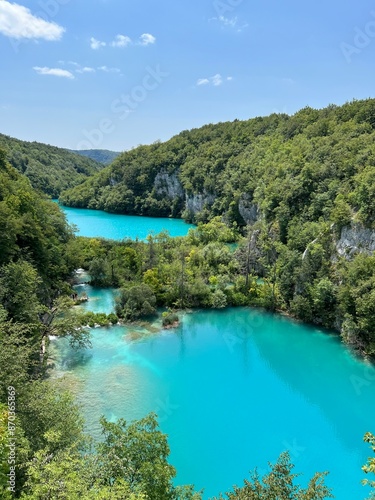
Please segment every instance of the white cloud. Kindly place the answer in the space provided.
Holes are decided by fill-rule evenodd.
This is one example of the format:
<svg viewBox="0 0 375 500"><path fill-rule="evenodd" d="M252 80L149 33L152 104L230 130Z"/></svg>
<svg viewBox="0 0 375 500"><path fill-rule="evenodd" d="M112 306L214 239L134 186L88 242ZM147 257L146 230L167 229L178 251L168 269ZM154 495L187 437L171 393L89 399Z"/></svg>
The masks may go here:
<svg viewBox="0 0 375 500"><path fill-rule="evenodd" d="M86 67L88 66L84 67L83 67L76 69L76 73L81 73L79 74L86 73L91 73L95 72L95 69L91 67Z"/></svg>
<svg viewBox="0 0 375 500"><path fill-rule="evenodd" d="M87 66L83 66L80 64L74 61L68 61L60 60L59 59L58 64L64 66L73 66L75 72L79 74L88 73L92 73L96 71L95 68Z"/></svg>
<svg viewBox="0 0 375 500"><path fill-rule="evenodd" d="M93 50L97 50L102 47L104 47L106 46L106 42L103 42L98 40L93 37L91 37L90 41L90 45Z"/></svg>
<svg viewBox="0 0 375 500"><path fill-rule="evenodd" d="M104 65L105 66L98 67L98 70L109 73L120 73L121 70L118 68L110 68Z"/></svg>
<svg viewBox="0 0 375 500"><path fill-rule="evenodd" d="M221 75L219 74L215 74L211 79L214 86L218 86L222 85L223 81L223 79Z"/></svg>
<svg viewBox="0 0 375 500"><path fill-rule="evenodd" d="M198 79L196 85L199 86L206 85L221 86L224 82L224 78L223 78L221 74L216 74L213 76L208 78L204 78ZM229 76L225 78L226 81L232 81L234 77Z"/></svg>
<svg viewBox="0 0 375 500"><path fill-rule="evenodd" d="M238 18L236 17L230 18L226 18L226 17L222 15L218 17L217 20L225 26L236 27L238 23Z"/></svg>
<svg viewBox="0 0 375 500"><path fill-rule="evenodd" d="M91 36L90 43L92 50L97 50L102 47L109 46L117 48L125 48L131 45L137 45L146 46L154 44L156 41L156 37L148 33L144 33L139 37L138 41L134 41L128 36L123 35L119 34L110 42L104 42L97 39Z"/></svg>
<svg viewBox="0 0 375 500"><path fill-rule="evenodd" d="M131 45L131 41L130 37L122 35L120 35L120 34L116 36L114 41L111 42L111 46L120 48L127 47L130 43Z"/></svg>
<svg viewBox="0 0 375 500"><path fill-rule="evenodd" d="M199 79L197 82L198 87L199 86L204 85L206 85L210 83L209 79L205 78L201 78L203 79Z"/></svg>
<svg viewBox="0 0 375 500"><path fill-rule="evenodd" d="M75 72L77 74L92 74L98 72L96 71L101 71L107 73L121 73L121 69L114 67L108 67L107 65L103 65L95 68L90 66L84 66L74 61L69 61L67 62L63 61L59 61L59 64L73 67L66 73L70 73L74 77L72 72ZM38 68L39 70L41 69L45 70L49 68ZM58 72L66 71L62 69ZM60 76L69 76L67 75L57 75ZM51 73L42 73L45 74L53 74Z"/></svg>
<svg viewBox="0 0 375 500"><path fill-rule="evenodd" d="M41 67L36 66L32 68L39 74L42 75L48 75L73 79L75 78L73 74L70 71L59 68L55 68Z"/></svg>
<svg viewBox="0 0 375 500"><path fill-rule="evenodd" d="M152 35L148 33L147 33L140 35L140 44L144 46L151 45L149 44L153 44L156 42L156 38Z"/></svg>
<svg viewBox="0 0 375 500"><path fill-rule="evenodd" d="M6 36L17 39L42 39L50 41L60 40L65 30L64 28L53 22L48 22L40 18L33 15L29 9L16 3L11 3L6 0L0 0L0 33Z"/></svg>

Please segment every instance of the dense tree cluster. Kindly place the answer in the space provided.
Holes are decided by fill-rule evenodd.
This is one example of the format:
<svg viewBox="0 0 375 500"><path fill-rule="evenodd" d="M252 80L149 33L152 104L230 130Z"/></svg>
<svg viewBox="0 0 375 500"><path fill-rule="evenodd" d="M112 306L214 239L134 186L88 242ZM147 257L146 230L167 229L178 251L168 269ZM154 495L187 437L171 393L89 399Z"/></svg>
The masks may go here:
<svg viewBox="0 0 375 500"><path fill-rule="evenodd" d="M27 142L16 139L0 134L0 148L4 149L7 153L7 159L13 167L28 178L34 188L43 192L56 199L62 191L75 186L81 183L89 176L99 171L103 166L102 164L64 149L35 142Z"/></svg>
<svg viewBox="0 0 375 500"><path fill-rule="evenodd" d="M254 471L251 476L251 480L245 480L244 486L240 487L235 486L233 491L226 493L227 500L308 500L321 500L329 498L334 498L329 488L324 483L324 479L327 473L316 473L309 483L307 488L302 488L294 482L298 475L293 472L293 465L288 452L284 452L280 456L278 460L275 464L270 464L270 472L261 478L258 472ZM222 495L218 500L225 500Z"/></svg>
<svg viewBox="0 0 375 500"><path fill-rule="evenodd" d="M229 306L258 306L273 311L284 311L304 321L321 325L341 332L343 340L363 355L373 356L375 352L374 296L375 290L375 256L357 253L351 260L336 255L329 225L316 223L293 227L293 235L285 245L280 240L280 232L276 225L260 221L248 228L244 237L236 226L230 228L217 216L207 224L201 223L184 238L171 238L165 233L148 237L147 242L129 240L122 242L77 238L68 243L68 254L78 267L83 267L89 270L94 285L103 287L110 286L121 289L116 312L119 318L131 321L152 315L156 306L174 309L187 308L223 308Z"/></svg>
<svg viewBox="0 0 375 500"><path fill-rule="evenodd" d="M51 299L51 293L64 286L65 278L70 274L72 267L67 258L65 251L66 244L72 238L73 234L58 206L39 195L33 190L28 179L20 174L7 163L4 151L0 150L0 225L1 229L0 248L0 283L2 302L13 319L30 321L34 318L37 311L31 312L33 296L43 297L44 303ZM18 316L27 314L27 319Z"/></svg>

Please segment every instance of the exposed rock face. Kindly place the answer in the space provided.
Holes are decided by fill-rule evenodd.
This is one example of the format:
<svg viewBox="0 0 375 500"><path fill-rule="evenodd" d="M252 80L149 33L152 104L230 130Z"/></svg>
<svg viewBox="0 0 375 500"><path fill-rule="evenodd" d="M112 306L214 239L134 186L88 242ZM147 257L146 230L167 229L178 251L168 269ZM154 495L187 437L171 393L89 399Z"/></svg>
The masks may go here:
<svg viewBox="0 0 375 500"><path fill-rule="evenodd" d="M253 224L260 219L260 211L258 205L252 202L248 196L245 193L241 198L239 202L239 212L241 216L247 224Z"/></svg>
<svg viewBox="0 0 375 500"><path fill-rule="evenodd" d="M154 182L155 189L157 194L166 196L170 199L174 199L178 197L183 198L184 194L183 188L178 178L178 173L169 174L164 171L160 171L156 176Z"/></svg>
<svg viewBox="0 0 375 500"><path fill-rule="evenodd" d="M190 195L186 194L186 209L190 212L194 214L201 212L206 205L212 205L216 199L215 195L206 193L202 194L196 194Z"/></svg>
<svg viewBox="0 0 375 500"><path fill-rule="evenodd" d="M157 194L172 200L176 198L185 199L185 208L191 213L195 215L202 211L205 206L209 206L213 204L217 196L206 192L191 194L186 193L178 177L178 172L171 174L165 171L161 171L156 176L154 182L154 187ZM248 195L244 194L239 201L239 213L247 224L253 224L261 218L260 210L257 204L253 203Z"/></svg>
<svg viewBox="0 0 375 500"><path fill-rule="evenodd" d="M185 199L185 208L194 215L202 211L206 205L212 205L216 198L216 196L208 193L198 194L192 194L194 195L187 194L182 186L178 177L178 172L171 174L161 170L156 176L154 182L155 191L159 195L164 196L172 200L176 198Z"/></svg>
<svg viewBox="0 0 375 500"><path fill-rule="evenodd" d="M346 226L342 229L340 238L336 244L336 249L338 254L349 259L356 253L361 253L372 254L375 250L375 230L366 228L360 224L356 223L352 223L350 226Z"/></svg>

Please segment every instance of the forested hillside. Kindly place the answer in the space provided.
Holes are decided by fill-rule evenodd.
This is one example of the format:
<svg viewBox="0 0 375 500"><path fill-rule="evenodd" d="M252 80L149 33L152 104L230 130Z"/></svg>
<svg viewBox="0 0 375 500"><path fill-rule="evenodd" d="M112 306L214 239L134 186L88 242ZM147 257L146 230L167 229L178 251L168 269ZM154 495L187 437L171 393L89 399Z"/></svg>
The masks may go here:
<svg viewBox="0 0 375 500"><path fill-rule="evenodd" d="M18 494L25 480L26 461L47 444L46 431L60 432L65 425L71 426L72 435L76 435L79 424L78 413L68 403L69 397L58 393L42 381L45 368L45 360L41 352L42 340L48 333L48 322L42 319L48 317L49 308L57 297L66 287L65 280L72 270L65 248L72 235L63 215L56 204L45 200L32 189L28 180L6 162L4 151L0 150L0 226L1 230L0 247L0 364L1 368L0 385L0 496L5 499L14 497L5 488L11 464L8 463L9 451L6 447L10 437L7 420L8 400L11 396L8 388L13 387L16 392L17 406L16 433L13 437L17 443L16 475Z"/></svg>
<svg viewBox="0 0 375 500"><path fill-rule="evenodd" d="M87 177L99 171L103 166L102 164L64 149L35 142L27 142L16 139L0 134L0 147L6 151L8 160L12 166L29 178L33 187L53 197L57 198L62 191L82 183Z"/></svg>
<svg viewBox="0 0 375 500"><path fill-rule="evenodd" d="M120 152L116 152L108 150L94 149L89 150L72 150L72 152L91 159L103 164L108 165L114 161L120 154Z"/></svg>
<svg viewBox="0 0 375 500"><path fill-rule="evenodd" d="M181 216L189 220L204 221L215 215L226 215L229 222L235 221L240 225L260 217L278 221L284 242L291 225L298 219L302 222L324 220L345 224L354 216L368 225L373 225L375 212L375 171L375 100L371 100L357 101L338 107L333 105L321 110L306 108L291 116L274 114L268 117L207 126L182 133L166 142L140 147L124 153L110 166L83 184L62 194L61 201L68 206L97 208L112 212L160 216Z"/></svg>

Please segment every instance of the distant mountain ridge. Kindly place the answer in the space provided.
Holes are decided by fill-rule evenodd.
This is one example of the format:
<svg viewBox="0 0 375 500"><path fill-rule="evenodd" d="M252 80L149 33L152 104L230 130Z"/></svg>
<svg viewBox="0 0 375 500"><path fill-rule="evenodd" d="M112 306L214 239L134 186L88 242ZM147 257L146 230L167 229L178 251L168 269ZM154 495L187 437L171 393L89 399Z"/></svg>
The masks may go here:
<svg viewBox="0 0 375 500"><path fill-rule="evenodd" d="M62 191L76 186L92 175L99 172L103 168L103 164L65 149L41 143L24 141L0 134L0 148L5 150L8 162L28 178L34 188L43 192L53 197L58 197Z"/></svg>
<svg viewBox="0 0 375 500"><path fill-rule="evenodd" d="M121 153L109 150L97 149L92 149L90 150L69 150L74 153L89 158L105 165L111 164Z"/></svg>

